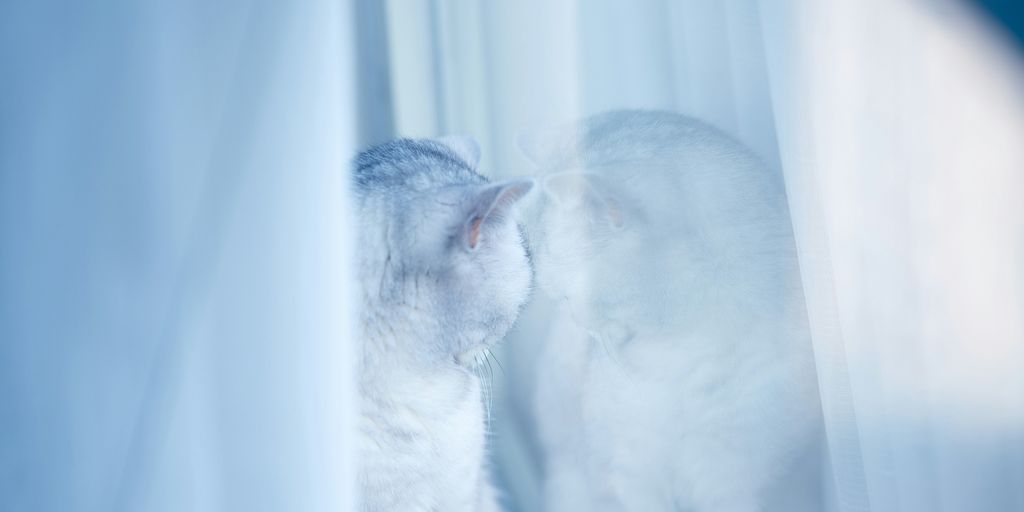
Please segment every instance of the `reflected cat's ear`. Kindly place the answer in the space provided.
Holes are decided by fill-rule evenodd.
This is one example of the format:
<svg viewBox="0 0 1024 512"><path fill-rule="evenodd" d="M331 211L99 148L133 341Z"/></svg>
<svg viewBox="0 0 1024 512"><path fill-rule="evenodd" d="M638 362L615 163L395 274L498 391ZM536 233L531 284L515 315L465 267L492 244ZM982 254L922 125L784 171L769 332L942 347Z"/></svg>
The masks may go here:
<svg viewBox="0 0 1024 512"><path fill-rule="evenodd" d="M448 148L453 152L473 169L476 169L479 163L481 153L478 143L472 137L453 135L440 137L435 140Z"/></svg>
<svg viewBox="0 0 1024 512"><path fill-rule="evenodd" d="M464 222L463 233L464 244L467 249L474 250L478 247L485 236L488 227L497 225L507 220L511 209L533 189L535 180L528 178L518 178L502 182L485 185L476 189L474 193L469 211Z"/></svg>
<svg viewBox="0 0 1024 512"><path fill-rule="evenodd" d="M599 177L591 173L572 171L566 171L550 174L543 179L543 190L547 197L560 208L564 210L582 209L585 214L592 220L600 219L606 221L611 227L619 229L625 226L625 217L623 209L620 203L602 183Z"/></svg>

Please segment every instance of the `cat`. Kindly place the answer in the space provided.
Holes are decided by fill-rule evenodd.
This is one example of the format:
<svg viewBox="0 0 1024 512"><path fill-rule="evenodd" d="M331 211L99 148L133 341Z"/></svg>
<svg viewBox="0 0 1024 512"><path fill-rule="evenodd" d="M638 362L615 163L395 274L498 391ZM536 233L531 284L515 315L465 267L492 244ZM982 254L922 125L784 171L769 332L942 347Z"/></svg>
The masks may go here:
<svg viewBox="0 0 1024 512"><path fill-rule="evenodd" d="M491 183L475 171L479 158L479 148L468 138L397 140L369 149L355 157L354 176L358 222L358 273L361 300L359 382L361 405L358 433L362 511L490 512L500 510L484 467L486 421L480 381L473 369L508 331L531 292L533 274L522 234L516 220L516 206L535 186L530 178Z"/></svg>
<svg viewBox="0 0 1024 512"><path fill-rule="evenodd" d="M538 360L535 411L545 462L544 498L548 512L595 511L640 511L749 512L767 510L768 495L813 447L821 424L815 371L792 231L782 179L737 141L701 121L669 112L616 111L595 115L575 125L546 131L520 142L527 156L539 165L544 196L534 222L528 223L539 287L564 304L568 320L559 319Z"/></svg>

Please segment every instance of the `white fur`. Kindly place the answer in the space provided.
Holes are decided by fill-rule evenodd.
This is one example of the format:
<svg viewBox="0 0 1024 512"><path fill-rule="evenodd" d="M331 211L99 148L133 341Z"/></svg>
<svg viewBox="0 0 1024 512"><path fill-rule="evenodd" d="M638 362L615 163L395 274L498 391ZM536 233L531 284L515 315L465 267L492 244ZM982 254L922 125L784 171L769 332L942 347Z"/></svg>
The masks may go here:
<svg viewBox="0 0 1024 512"><path fill-rule="evenodd" d="M398 141L364 152L356 161L356 178L359 195L359 274L362 300L360 386L361 395L359 479L363 511L432 511L439 512L498 511L498 506L484 467L486 425L479 377L471 370L481 354L506 334L528 294L532 277L522 240L511 209L533 183L521 180L491 185L470 169L475 166L463 144L457 151L438 141ZM471 233L479 225L479 235Z"/></svg>
<svg viewBox="0 0 1024 512"><path fill-rule="evenodd" d="M703 123L678 115L653 112L616 112L593 117L580 125L546 134L544 148L525 148L544 170L546 197L539 225L534 227L539 285L554 297L563 298L569 320L558 323L539 360L536 408L539 432L547 458L546 502L549 512L630 510L640 512L676 511L719 512L764 510L767 493L780 485L796 458L815 438L819 412L815 375L792 235L781 182L742 146Z"/></svg>

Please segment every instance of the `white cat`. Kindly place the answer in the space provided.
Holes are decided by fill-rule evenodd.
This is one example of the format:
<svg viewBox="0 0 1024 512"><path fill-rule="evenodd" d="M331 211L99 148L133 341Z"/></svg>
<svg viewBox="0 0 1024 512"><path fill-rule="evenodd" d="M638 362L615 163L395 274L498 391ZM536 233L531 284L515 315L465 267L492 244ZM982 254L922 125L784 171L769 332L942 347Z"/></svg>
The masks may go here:
<svg viewBox="0 0 1024 512"><path fill-rule="evenodd" d="M546 461L545 499L548 512L597 511L656 511L743 512L766 510L766 499L816 438L820 412L813 359L783 183L742 145L702 122L672 113L621 111L598 115L572 127L544 133L524 143L524 149L542 168L546 196L535 232L535 260L540 288L563 301L573 320L557 326L539 359L536 414Z"/></svg>
<svg viewBox="0 0 1024 512"><path fill-rule="evenodd" d="M513 207L534 185L528 178L491 184L474 171L480 153L471 141L450 138L437 140L398 140L368 150L356 157L355 174L359 223L358 253L361 302L360 420L359 429L361 510L388 512L431 511L435 512L492 511L499 510L484 468L485 424L480 381L471 369L507 333L529 293L533 276L522 237L513 215Z"/></svg>

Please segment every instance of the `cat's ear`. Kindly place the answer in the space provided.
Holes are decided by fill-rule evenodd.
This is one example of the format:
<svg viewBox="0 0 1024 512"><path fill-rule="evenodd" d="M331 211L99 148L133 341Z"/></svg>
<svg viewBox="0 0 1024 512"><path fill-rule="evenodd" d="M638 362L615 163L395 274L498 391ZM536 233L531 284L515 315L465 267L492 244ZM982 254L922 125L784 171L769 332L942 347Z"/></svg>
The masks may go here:
<svg viewBox="0 0 1024 512"><path fill-rule="evenodd" d="M580 209L592 219L601 219L607 222L611 227L619 229L623 228L625 224L625 216L621 205L614 195L598 176L591 173L571 171L552 173L543 179L543 190L550 200L558 206L566 210Z"/></svg>
<svg viewBox="0 0 1024 512"><path fill-rule="evenodd" d="M478 143L470 137L466 136L451 135L440 137L435 140L448 148L472 168L474 169L478 166L481 154Z"/></svg>
<svg viewBox="0 0 1024 512"><path fill-rule="evenodd" d="M469 209L463 224L463 239L465 248L469 250L475 250L486 236L487 228L507 221L512 208L525 197L534 188L534 180L530 178L517 178L511 180L485 185L475 189L471 200Z"/></svg>

